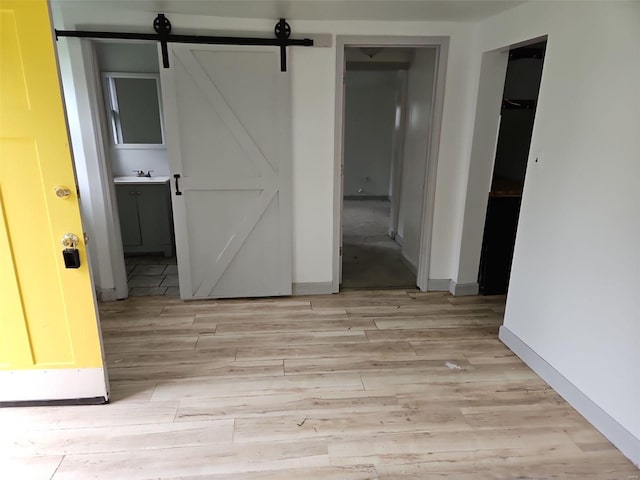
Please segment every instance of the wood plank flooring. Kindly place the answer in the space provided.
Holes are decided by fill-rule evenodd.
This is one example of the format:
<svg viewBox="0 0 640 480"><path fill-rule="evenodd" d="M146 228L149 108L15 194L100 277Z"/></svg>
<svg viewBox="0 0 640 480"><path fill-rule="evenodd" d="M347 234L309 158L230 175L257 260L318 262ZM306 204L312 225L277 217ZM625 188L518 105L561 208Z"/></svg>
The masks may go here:
<svg viewBox="0 0 640 480"><path fill-rule="evenodd" d="M100 406L13 408L0 410L0 478L61 480L112 479L234 480L505 479L639 479L640 471L504 346L496 337L504 312L504 297L452 297L447 294L391 290L383 291L354 291L328 296L184 303L172 297L143 297L99 306L113 402Z"/></svg>

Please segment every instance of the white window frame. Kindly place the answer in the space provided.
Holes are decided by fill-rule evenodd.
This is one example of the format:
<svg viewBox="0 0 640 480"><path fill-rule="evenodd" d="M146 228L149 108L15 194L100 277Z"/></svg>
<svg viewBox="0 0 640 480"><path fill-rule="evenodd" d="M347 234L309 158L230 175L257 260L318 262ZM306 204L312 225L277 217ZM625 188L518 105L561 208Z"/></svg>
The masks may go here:
<svg viewBox="0 0 640 480"><path fill-rule="evenodd" d="M104 90L104 94L107 122L108 120L112 146L117 149L166 149L165 133L160 80L159 74L147 73L111 72L102 72ZM151 79L155 80L158 99L158 105L162 143L154 144L130 143L124 143L119 119L119 106L115 84L116 78L132 78Z"/></svg>

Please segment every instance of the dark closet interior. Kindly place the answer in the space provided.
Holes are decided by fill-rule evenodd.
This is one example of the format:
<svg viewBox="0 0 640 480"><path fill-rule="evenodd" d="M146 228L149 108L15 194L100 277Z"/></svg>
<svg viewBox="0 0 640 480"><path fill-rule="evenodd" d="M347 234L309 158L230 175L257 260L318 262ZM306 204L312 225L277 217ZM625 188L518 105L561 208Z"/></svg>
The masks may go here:
<svg viewBox="0 0 640 480"><path fill-rule="evenodd" d="M529 46L512 49L509 53L501 111L501 119L498 137L492 182L488 202L479 273L479 284L481 293L485 295L503 294L507 292L523 189L540 84L546 45L546 41Z"/></svg>

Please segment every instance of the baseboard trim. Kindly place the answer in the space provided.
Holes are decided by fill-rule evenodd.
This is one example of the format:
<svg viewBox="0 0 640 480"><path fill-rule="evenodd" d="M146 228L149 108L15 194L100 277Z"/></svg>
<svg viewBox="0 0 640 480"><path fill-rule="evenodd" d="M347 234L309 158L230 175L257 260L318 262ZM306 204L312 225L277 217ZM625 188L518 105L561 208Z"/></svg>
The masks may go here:
<svg viewBox="0 0 640 480"><path fill-rule="evenodd" d="M90 398L83 398L59 400L49 400L27 401L12 401L4 402L0 401L0 408L17 407L26 407L49 406L68 406L91 405L102 405L110 402L106 397L92 397Z"/></svg>
<svg viewBox="0 0 640 480"><path fill-rule="evenodd" d="M595 403L538 354L506 327L502 326L499 332L499 339L547 383L628 458L637 466L640 467L640 440L633 435L624 427Z"/></svg>
<svg viewBox="0 0 640 480"><path fill-rule="evenodd" d="M292 283L292 295L296 296L305 295L319 295L330 294L334 293L334 290L332 282L309 282L305 283Z"/></svg>
<svg viewBox="0 0 640 480"><path fill-rule="evenodd" d="M449 292L455 296L468 296L477 295L479 292L479 287L478 283L458 284L451 279L429 279L427 291L444 292Z"/></svg>
<svg viewBox="0 0 640 480"><path fill-rule="evenodd" d="M448 292L451 280L449 279L428 279L427 291L442 292Z"/></svg>
<svg viewBox="0 0 640 480"><path fill-rule="evenodd" d="M73 368L69 369L47 369L0 371L0 403L33 402L69 401L82 399L109 398L104 369L100 368Z"/></svg>
<svg viewBox="0 0 640 480"><path fill-rule="evenodd" d="M117 293L115 288L108 289L96 288L96 297L99 301L104 302L114 302L118 300Z"/></svg>
<svg viewBox="0 0 640 480"><path fill-rule="evenodd" d="M478 295L479 291L479 284L476 282L472 283L460 284L450 279L449 290L453 296L469 296Z"/></svg>
<svg viewBox="0 0 640 480"><path fill-rule="evenodd" d="M417 276L417 269L418 271L417 265L412 262L409 258L405 256L404 251L401 255L401 257L405 265L406 265L413 275Z"/></svg>

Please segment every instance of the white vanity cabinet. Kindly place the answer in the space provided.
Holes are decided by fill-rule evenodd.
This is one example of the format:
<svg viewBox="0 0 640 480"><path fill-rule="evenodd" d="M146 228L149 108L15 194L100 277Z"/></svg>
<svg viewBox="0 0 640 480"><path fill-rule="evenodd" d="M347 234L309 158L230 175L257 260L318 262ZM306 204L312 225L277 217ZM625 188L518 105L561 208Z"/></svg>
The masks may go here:
<svg viewBox="0 0 640 480"><path fill-rule="evenodd" d="M152 253L162 253L166 256L172 256L174 252L173 227L169 182L167 177L118 177L114 178L123 245L125 254Z"/></svg>

